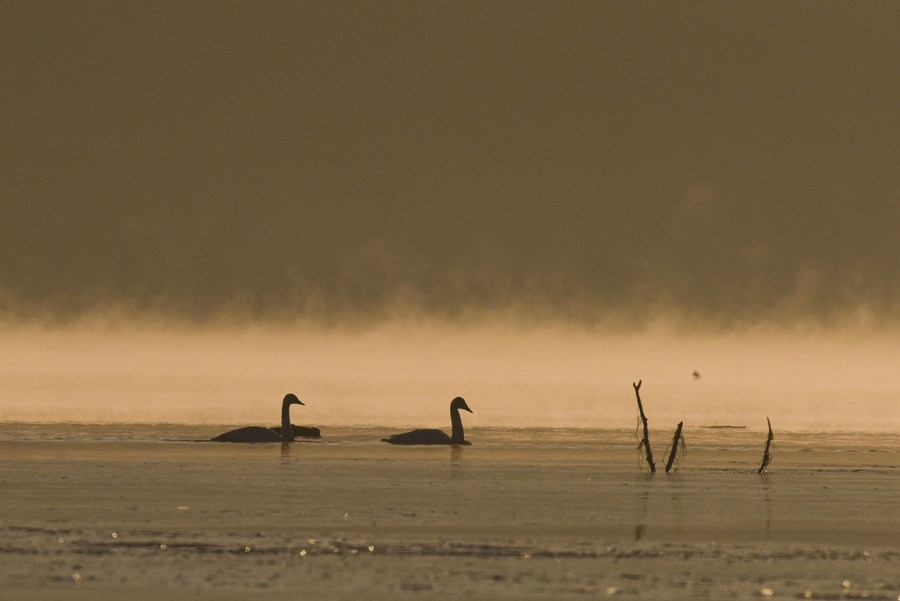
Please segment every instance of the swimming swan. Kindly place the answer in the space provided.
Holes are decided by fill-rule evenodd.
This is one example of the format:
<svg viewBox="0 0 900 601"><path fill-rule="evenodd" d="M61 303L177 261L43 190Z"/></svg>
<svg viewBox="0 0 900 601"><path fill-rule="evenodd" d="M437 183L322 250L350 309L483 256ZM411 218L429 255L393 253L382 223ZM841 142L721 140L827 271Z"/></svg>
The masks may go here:
<svg viewBox="0 0 900 601"><path fill-rule="evenodd" d="M247 443L270 442L291 442L294 438L294 431L290 421L290 406L294 404L305 405L294 394L290 393L284 397L282 405L282 425L278 432L271 428L255 426L245 427L229 431L210 440L218 442L234 442ZM287 432L287 436L281 436L280 431Z"/></svg>
<svg viewBox="0 0 900 601"><path fill-rule="evenodd" d="M310 426L299 426L292 423L292 429L294 437L321 438L321 433L319 428ZM270 427L271 430L280 435L281 431L281 426Z"/></svg>
<svg viewBox="0 0 900 601"><path fill-rule="evenodd" d="M452 432L450 436L441 430L433 429L419 429L404 433L393 435L382 440L391 444L412 445L468 445L472 443L465 441L463 427L459 411L463 410L474 413L467 405L463 397L456 397L450 405Z"/></svg>

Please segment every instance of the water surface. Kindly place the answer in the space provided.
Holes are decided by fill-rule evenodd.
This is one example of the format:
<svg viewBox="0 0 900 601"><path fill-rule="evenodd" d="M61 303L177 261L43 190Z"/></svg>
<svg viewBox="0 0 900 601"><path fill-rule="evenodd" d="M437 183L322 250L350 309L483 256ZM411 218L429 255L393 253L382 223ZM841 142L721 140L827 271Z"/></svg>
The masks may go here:
<svg viewBox="0 0 900 601"><path fill-rule="evenodd" d="M688 449L676 473L651 475L640 464L633 430L466 428L472 447L395 447L378 441L393 428L365 427L327 429L320 440L303 440L288 446L219 444L204 441L229 426L15 423L0 426L0 552L4 566L0 586L20 599L155 597L188 593L189 598L243 598L260 590L276 598L295 598L298 590L321 599L460 598L757 598L761 596L837 598L853 593L864 598L897 599L900 594L900 514L900 444L885 434L776 432L775 459L767 476L755 473L765 440L763 431L685 427ZM669 432L652 432L658 463L663 464Z"/></svg>

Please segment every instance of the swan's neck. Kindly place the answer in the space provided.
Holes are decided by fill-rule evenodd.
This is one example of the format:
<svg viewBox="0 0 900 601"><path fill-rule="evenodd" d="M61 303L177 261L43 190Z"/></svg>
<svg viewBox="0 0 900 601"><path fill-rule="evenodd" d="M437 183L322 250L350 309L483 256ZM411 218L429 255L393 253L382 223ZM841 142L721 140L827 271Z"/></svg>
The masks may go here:
<svg viewBox="0 0 900 601"><path fill-rule="evenodd" d="M451 440L451 444L460 444L464 442L464 431L459 411L455 406L451 410L451 425L452 423Z"/></svg>
<svg viewBox="0 0 900 601"><path fill-rule="evenodd" d="M282 414L281 437L283 441L292 441L294 438L290 417L290 405L288 402L284 402L282 408Z"/></svg>

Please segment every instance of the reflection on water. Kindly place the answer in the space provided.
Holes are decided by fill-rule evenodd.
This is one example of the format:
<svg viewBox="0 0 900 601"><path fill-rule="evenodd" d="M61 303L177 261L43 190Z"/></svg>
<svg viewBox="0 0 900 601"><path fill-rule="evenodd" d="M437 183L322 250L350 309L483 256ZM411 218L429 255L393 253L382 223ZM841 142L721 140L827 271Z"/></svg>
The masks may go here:
<svg viewBox="0 0 900 601"><path fill-rule="evenodd" d="M638 499L636 503L636 514L634 534L634 540L638 541L642 539L644 535L646 527L646 523L649 501L649 491L643 491L638 495Z"/></svg>
<svg viewBox="0 0 900 601"><path fill-rule="evenodd" d="M480 460L504 460L551 461L555 458L576 457L589 463L616 461L640 473L639 454L635 447L632 429L540 428L487 428L475 426L467 429L467 437L474 445L467 449ZM136 443L175 444L200 443L189 452L221 456L234 452L260 452L273 446L266 444L244 445L240 444L220 445L208 442L211 434L227 429L226 425L20 423L0 423L0 442ZM779 454L771 470L776 473L787 464L813 464L822 462L859 468L900 465L900 439L892 433L808 432L787 432L778 432ZM747 461L751 472L755 473L766 436L764 431L696 428L684 425L692 441L691 461L681 466L679 474L717 466L726 467ZM298 439L282 448L283 455L341 449L348 452L353 448L365 447L369 452L379 454L394 448L391 457L431 457L438 453L446 457L444 448L397 449L381 442L384 427L323 427L322 438L313 440ZM463 462L467 447L450 446L450 462ZM651 430L651 439L668 438L669 433Z"/></svg>
<svg viewBox="0 0 900 601"><path fill-rule="evenodd" d="M629 598L684 598L687 585L693 598L755 598L763 584L783 598L799 598L808 588L837 599L842 591L823 590L820 574L833 572L863 591L889 591L898 571L896 499L900 441L883 438L783 433L778 461L766 479L756 474L761 432L698 432L692 436L692 459L676 475L640 472L631 430L470 429L471 447L397 447L380 443L383 427L324 429L322 441L248 445L199 442L209 427L162 425L138 428L0 423L0 480L7 483L0 498L0 537L4 542L0 590L26 583L35 590L59 582L71 587L73 565L81 576L80 587L153 587L168 576L183 587L241 593L242 597L303 591L316 598L457 598L463 589L470 598L533 598L536 590L558 598L597 598L597 592L614 588ZM391 589L373 597L378 584ZM572 590L574 597L546 592Z"/></svg>
<svg viewBox="0 0 900 601"><path fill-rule="evenodd" d="M773 503L772 498L771 484L768 478L761 478L763 494L763 503L765 514L765 540L767 541L771 540L771 529L772 507Z"/></svg>

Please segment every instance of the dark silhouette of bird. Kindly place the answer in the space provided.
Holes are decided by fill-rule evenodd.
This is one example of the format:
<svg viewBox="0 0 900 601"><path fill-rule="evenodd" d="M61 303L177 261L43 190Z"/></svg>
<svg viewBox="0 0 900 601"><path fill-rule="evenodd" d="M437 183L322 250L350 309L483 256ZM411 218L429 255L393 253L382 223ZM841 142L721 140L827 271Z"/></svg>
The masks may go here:
<svg viewBox="0 0 900 601"><path fill-rule="evenodd" d="M290 405L304 405L295 394L289 393L284 398L282 404L282 426L278 428L270 428L258 426L252 426L240 428L226 432L210 440L224 442L254 443L267 442L292 442L296 435L310 436L312 434L301 434L295 430L290 421ZM318 428L304 429L300 431L315 431L314 436L319 436ZM288 435L282 435L283 432Z"/></svg>
<svg viewBox="0 0 900 601"><path fill-rule="evenodd" d="M382 440L391 444L408 445L467 445L472 444L465 440L462 422L459 411L462 410L474 413L467 405L463 397L455 397L450 405L451 423L451 432L449 436L443 431L436 429L419 429L393 435Z"/></svg>

